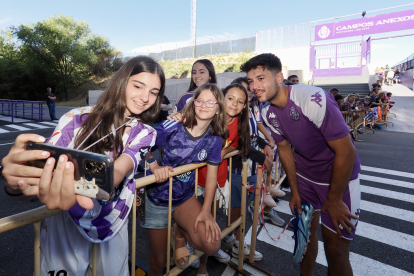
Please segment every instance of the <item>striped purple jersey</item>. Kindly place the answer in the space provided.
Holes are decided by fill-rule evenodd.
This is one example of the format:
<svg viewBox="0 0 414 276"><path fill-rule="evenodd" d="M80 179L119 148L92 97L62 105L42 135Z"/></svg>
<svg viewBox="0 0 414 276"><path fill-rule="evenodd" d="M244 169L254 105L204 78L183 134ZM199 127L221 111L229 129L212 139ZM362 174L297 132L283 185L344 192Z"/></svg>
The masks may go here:
<svg viewBox="0 0 414 276"><path fill-rule="evenodd" d="M311 181L323 184L329 184L331 181L332 170L335 154L326 141L333 141L349 135L350 131L344 120L337 104L333 96L322 89L314 86L300 84L298 85L289 86L289 93L287 103L282 109L272 105L265 106L262 110L262 117L265 123L270 129L275 142L289 141L295 150L295 156L296 170L298 175ZM351 180L357 179L360 169L360 160L356 154Z"/></svg>
<svg viewBox="0 0 414 276"><path fill-rule="evenodd" d="M157 134L156 143L152 150L160 148L161 155L159 165L176 167L187 164L196 163L201 163L206 162L207 164L219 166L221 159L222 137L212 135L209 127L204 134L198 137L193 137L183 125L174 121L165 120L156 128ZM177 206L185 202L194 194L195 172L189 171L173 177L173 186L172 205ZM148 197L155 205L162 206L168 206L169 192L169 180L162 183L155 183L149 190Z"/></svg>
<svg viewBox="0 0 414 276"><path fill-rule="evenodd" d="M115 189L116 195L113 201L106 203L92 198L94 205L93 210L87 210L76 204L68 210L68 212L76 224L78 229L83 236L90 241L96 243L107 241L113 237L121 228L131 209L135 192L135 182L134 175L137 169L139 163L154 144L156 139L156 133L153 128L140 122L137 118L127 124L131 129L124 134L122 138L124 145L124 150L122 154L128 155L132 160L134 164L134 168L127 174L122 182ZM75 138L81 128L82 124L86 119L88 115L94 108L89 106L72 110L64 115L59 121L58 125L49 139L47 143L69 148L73 148ZM112 152L106 152L107 155L112 156Z"/></svg>

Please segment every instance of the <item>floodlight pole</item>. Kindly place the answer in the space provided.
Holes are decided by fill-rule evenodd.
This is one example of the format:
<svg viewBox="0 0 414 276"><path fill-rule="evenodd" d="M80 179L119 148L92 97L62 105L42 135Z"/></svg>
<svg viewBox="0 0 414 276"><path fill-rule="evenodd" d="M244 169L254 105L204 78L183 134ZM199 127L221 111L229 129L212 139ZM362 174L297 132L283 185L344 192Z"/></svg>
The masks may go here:
<svg viewBox="0 0 414 276"><path fill-rule="evenodd" d="M197 57L196 56L196 0L191 0L191 34L193 50L193 58Z"/></svg>

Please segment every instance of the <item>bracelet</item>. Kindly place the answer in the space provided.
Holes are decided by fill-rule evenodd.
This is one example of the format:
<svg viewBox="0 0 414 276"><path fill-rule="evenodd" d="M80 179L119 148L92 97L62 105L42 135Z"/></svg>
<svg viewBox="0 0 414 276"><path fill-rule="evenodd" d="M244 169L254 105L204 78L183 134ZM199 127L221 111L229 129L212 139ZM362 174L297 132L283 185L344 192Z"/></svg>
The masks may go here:
<svg viewBox="0 0 414 276"><path fill-rule="evenodd" d="M9 196L14 197L21 196L24 194L22 193L16 194L12 194L7 191L6 186L5 184L4 189L5 193Z"/></svg>

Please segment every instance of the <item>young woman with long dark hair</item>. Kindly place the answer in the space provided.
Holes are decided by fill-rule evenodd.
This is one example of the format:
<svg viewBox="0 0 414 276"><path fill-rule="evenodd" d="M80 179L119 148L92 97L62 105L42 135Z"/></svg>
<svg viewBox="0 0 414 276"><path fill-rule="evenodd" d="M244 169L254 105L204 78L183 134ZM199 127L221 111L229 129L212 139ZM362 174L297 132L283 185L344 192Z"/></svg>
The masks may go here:
<svg viewBox="0 0 414 276"><path fill-rule="evenodd" d="M182 111L188 102L193 97L193 93L197 87L207 83L211 83L216 84L217 82L214 66L210 60L206 59L200 59L195 62L192 67L190 85L188 91L180 96L177 101L173 112L178 112Z"/></svg>
<svg viewBox="0 0 414 276"><path fill-rule="evenodd" d="M210 212L216 188L218 167L221 161L222 140L227 137L227 129L223 96L221 91L215 84L203 84L195 90L193 100L189 102L185 109L182 118L186 118L180 122L172 121L164 121L157 129L157 138L153 150L160 148L161 156L157 163L150 152L147 156L147 162L151 171L155 176L157 183L147 187L146 196L145 222L140 225L146 229L150 245L150 261L149 276L161 275L166 261L167 240L169 185L168 176L174 167L190 163L207 163L207 172L210 177L206 180L204 205L200 204L194 195L195 185L195 171L189 171L173 177L173 190L172 199L173 211L172 215L176 223L173 228L171 242L175 264L183 269L188 263L190 252L186 245L185 239L196 249L205 253L201 258L198 273L202 275L207 275L206 268L207 257L214 254L219 250L221 231Z"/></svg>
<svg viewBox="0 0 414 276"><path fill-rule="evenodd" d="M151 122L158 116L165 88L165 79L163 71L159 64L149 57L139 56L130 60L115 74L107 88L95 107L90 106L75 109L63 115L47 143L65 147L81 149L110 156L114 159L114 174L115 196L111 202L105 202L74 194L74 166L65 155L61 155L57 161L50 157L49 152L23 150L26 143L30 141L37 142L46 141L43 137L33 134L20 135L9 153L3 160L3 175L7 181L5 189L7 193L17 199L36 197L50 209L61 209L67 211L44 220L41 233L41 274L45 275L52 271L64 271L69 275L84 275L91 271L91 252L92 243L97 243L97 270L99 275L128 275L128 216L135 195L135 181L134 176L140 161L155 142L156 133L153 128L146 124ZM24 162L48 158L44 169L26 166ZM58 165L54 171L55 161Z"/></svg>

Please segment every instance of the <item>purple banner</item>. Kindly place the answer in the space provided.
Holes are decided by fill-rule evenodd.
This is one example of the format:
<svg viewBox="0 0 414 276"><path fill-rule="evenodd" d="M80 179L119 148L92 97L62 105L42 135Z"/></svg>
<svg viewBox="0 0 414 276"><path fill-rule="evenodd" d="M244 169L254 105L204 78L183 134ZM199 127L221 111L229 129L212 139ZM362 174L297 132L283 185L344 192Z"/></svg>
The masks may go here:
<svg viewBox="0 0 414 276"><path fill-rule="evenodd" d="M317 25L315 27L315 41L319 41L363 35L403 30L414 28L414 9L408 10L385 14L349 20Z"/></svg>

